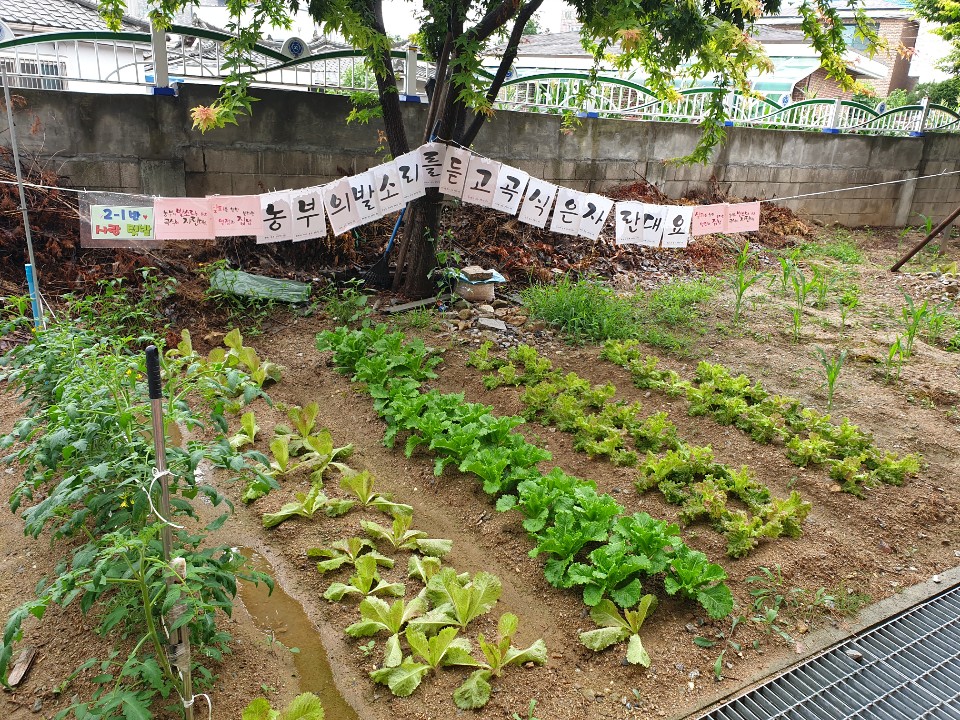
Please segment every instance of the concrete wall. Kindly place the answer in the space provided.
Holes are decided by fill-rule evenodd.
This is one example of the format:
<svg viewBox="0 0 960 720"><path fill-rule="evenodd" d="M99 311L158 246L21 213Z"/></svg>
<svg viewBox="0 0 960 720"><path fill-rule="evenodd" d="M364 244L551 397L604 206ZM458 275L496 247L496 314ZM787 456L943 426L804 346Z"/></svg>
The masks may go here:
<svg viewBox="0 0 960 720"><path fill-rule="evenodd" d="M260 90L252 118L241 119L240 124L204 134L190 129L189 108L213 101L212 87L183 87L179 97L89 95L23 90L28 106L18 114L18 137L24 152L35 154L74 187L164 195L247 194L278 188L306 187L357 172L379 163L377 125L345 124L349 103L345 97L301 92ZM578 189L596 191L644 178L674 197L709 184L712 176L732 195L770 199L960 170L960 135L930 135L920 138L892 138L735 128L707 166L676 166L666 161L692 151L700 129L686 124L587 119L572 133L563 132L558 116L501 112L484 127L475 145L475 151L510 163L536 176ZM790 207L820 222L877 226L901 225L918 221L917 212L940 219L960 203L959 174L784 202ZM408 105L404 111L412 146L421 139L426 106Z"/></svg>

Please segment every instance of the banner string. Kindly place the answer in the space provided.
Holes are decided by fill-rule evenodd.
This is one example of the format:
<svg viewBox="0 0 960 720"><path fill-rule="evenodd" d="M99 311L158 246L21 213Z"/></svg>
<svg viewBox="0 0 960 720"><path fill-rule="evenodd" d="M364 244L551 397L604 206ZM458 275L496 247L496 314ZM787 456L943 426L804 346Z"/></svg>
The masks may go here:
<svg viewBox="0 0 960 720"><path fill-rule="evenodd" d="M760 199L759 202L766 203L775 203L828 194L852 191L927 179L947 176L956 174L960 174L960 170L954 170L913 177L824 191L819 191L783 197ZM24 182L24 187L78 193L85 193L89 190L36 184ZM468 151L473 154L488 160L493 160L454 141L437 137L436 140ZM11 185L17 185L17 181L0 180L0 184ZM113 192L110 194L121 195L138 195L134 193L117 193Z"/></svg>

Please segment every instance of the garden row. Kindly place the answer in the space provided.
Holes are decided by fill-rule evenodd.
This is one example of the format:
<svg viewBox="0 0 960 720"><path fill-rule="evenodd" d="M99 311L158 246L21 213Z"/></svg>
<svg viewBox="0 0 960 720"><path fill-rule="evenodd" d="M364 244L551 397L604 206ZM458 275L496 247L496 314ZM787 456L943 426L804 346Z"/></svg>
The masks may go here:
<svg viewBox="0 0 960 720"><path fill-rule="evenodd" d="M524 421L520 418L495 416L487 405L466 402L463 393L448 394L420 389L423 381L437 377L434 369L442 360L420 340L407 341L402 333L390 333L384 325L353 330L343 328L317 336L320 351L332 351L334 366L365 387L374 400L374 407L387 424L385 442L389 447L402 437L408 457L420 447L434 454L437 475L450 465L481 478L485 492L496 497L499 510L518 507L525 517L523 525L535 543L530 555L546 554L545 574L549 583L560 588L582 587L585 603L596 609L608 597L622 608L631 608L640 603L644 582L663 573L665 592L699 602L711 617L722 618L732 610L733 601L723 569L683 543L678 528L641 513L630 515L608 495L597 492L595 483L568 475L557 467L544 475L536 465L551 458L549 453L533 445L514 429Z"/></svg>
<svg viewBox="0 0 960 720"><path fill-rule="evenodd" d="M594 385L574 373L564 374L529 346L521 345L509 351L506 360L490 357L488 342L471 356L469 363L483 370L497 370L484 379L489 389L503 385L525 387L521 400L525 407L524 416L527 420L539 419L542 423L573 434L573 448L595 457L606 457L616 465L634 466L639 463L637 452L645 453L636 484L640 492L657 487L668 502L682 506L680 518L685 524L705 519L727 539L727 555L741 558L755 547L761 538L800 537L802 523L811 508L795 491L786 499L772 497L768 488L754 479L746 466L737 470L714 461L711 448L692 446L679 438L677 428L663 411L643 418L641 402L613 401L617 389L612 384ZM747 506L747 511L732 506L727 499L732 496Z"/></svg>
<svg viewBox="0 0 960 720"><path fill-rule="evenodd" d="M921 457L913 453L902 456L876 448L871 436L845 418L838 424L832 422L830 416L804 406L798 399L770 393L758 382L754 383L744 375L734 376L723 366L700 361L692 381L683 380L676 371L658 369L658 358L643 355L638 342L609 341L605 345L600 357L628 369L637 387L662 391L671 396L687 397L690 415L709 415L722 425L733 425L759 443L782 443L791 462L799 466L826 466L843 491L862 497L865 489L880 483L899 485L909 476L917 475L921 466Z"/></svg>

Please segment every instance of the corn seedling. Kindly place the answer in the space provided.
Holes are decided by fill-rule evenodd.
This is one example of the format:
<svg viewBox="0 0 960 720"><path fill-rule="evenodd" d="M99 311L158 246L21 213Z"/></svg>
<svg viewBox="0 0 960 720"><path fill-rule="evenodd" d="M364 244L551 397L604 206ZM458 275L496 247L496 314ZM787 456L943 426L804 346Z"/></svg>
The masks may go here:
<svg viewBox="0 0 960 720"><path fill-rule="evenodd" d="M839 303L841 318L841 330L846 327L848 314L854 310L859 304L859 288L854 286L845 290L838 301Z"/></svg>
<svg viewBox="0 0 960 720"><path fill-rule="evenodd" d="M902 336L898 336L891 345L883 362L885 381L889 383L893 377L899 379L901 372L903 363L906 358L902 346Z"/></svg>
<svg viewBox="0 0 960 720"><path fill-rule="evenodd" d="M743 298L747 290L761 278L762 274L758 272L750 272L749 265L751 257L749 242L747 240L736 259L734 272L731 278L731 285L735 295L735 307L732 321L734 325L738 322L742 308Z"/></svg>
<svg viewBox="0 0 960 720"><path fill-rule="evenodd" d="M928 313L926 318L927 330L927 338L932 343L937 343L943 331L945 326L951 318L951 313L953 306L952 302L947 301L932 307L928 307Z"/></svg>
<svg viewBox="0 0 960 720"><path fill-rule="evenodd" d="M904 328L903 342L901 344L901 349L904 361L912 355L912 350L915 339L924 321L928 315L928 301L924 300L919 306L915 304L912 297L905 293L904 296L906 303L901 312Z"/></svg>
<svg viewBox="0 0 960 720"><path fill-rule="evenodd" d="M846 349L841 350L839 354L835 357L831 358L822 347L817 346L815 349L815 355L824 371L827 390L827 407L828 413L832 408L832 404L837 381L838 381L842 367L848 353Z"/></svg>

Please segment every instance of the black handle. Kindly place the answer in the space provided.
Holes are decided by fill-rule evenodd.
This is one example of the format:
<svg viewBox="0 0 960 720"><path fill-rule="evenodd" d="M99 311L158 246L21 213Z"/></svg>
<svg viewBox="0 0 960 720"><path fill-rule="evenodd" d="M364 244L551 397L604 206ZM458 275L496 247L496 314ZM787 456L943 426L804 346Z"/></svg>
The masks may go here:
<svg viewBox="0 0 960 720"><path fill-rule="evenodd" d="M155 345L151 345L146 348L146 355L147 377L149 394L150 400L157 400L162 398L162 389L160 371L160 366L159 351Z"/></svg>

